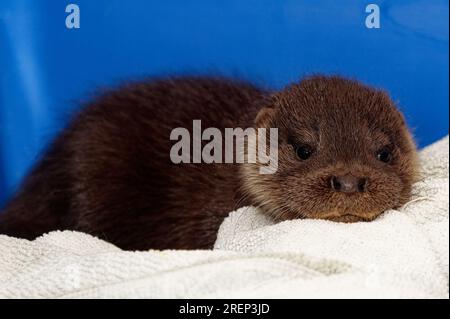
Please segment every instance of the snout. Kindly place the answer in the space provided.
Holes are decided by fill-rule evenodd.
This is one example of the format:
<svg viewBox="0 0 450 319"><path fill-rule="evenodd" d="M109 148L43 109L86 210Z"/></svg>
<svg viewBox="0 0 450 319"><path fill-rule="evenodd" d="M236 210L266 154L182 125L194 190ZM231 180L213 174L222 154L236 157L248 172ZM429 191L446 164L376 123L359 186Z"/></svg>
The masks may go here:
<svg viewBox="0 0 450 319"><path fill-rule="evenodd" d="M336 163L315 171L309 175L307 179L301 181L301 185L309 191L303 193L298 209L304 217L308 218L332 220L332 221L349 223L373 220L383 212L397 205L402 187L401 179L393 173L387 170L383 170L359 163Z"/></svg>
<svg viewBox="0 0 450 319"><path fill-rule="evenodd" d="M347 174L348 175L334 176L329 177L329 185L332 190L337 192L348 193L360 193L366 191L369 183L368 177L360 177Z"/></svg>

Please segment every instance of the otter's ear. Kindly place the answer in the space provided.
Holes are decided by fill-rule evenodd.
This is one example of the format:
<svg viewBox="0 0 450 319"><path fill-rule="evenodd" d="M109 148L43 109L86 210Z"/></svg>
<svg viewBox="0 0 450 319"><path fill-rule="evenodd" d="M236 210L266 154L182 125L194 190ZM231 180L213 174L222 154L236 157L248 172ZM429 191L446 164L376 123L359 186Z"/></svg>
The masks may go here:
<svg viewBox="0 0 450 319"><path fill-rule="evenodd" d="M269 125L274 117L275 113L275 108L273 103L273 99L269 97L270 98L266 98L262 101L260 101L260 109L255 119L255 123L256 127L269 127Z"/></svg>

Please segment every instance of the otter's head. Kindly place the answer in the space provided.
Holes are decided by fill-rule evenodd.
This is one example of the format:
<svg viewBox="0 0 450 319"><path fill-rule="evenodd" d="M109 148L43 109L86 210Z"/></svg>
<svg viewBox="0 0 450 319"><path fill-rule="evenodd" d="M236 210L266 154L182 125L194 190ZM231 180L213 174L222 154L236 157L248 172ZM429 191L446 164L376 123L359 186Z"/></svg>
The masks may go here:
<svg viewBox="0 0 450 319"><path fill-rule="evenodd" d="M412 183L416 180L417 164L416 148L402 115L386 93L363 85L357 82L336 77L314 76L289 87L270 97L267 104L262 107L255 121L256 127L278 128L279 139L278 152L278 170L273 174L264 175L259 173L259 164L248 164L243 166L244 191L250 198L252 202L277 219L308 218L328 219L347 222L372 220L384 211L401 206L409 200Z"/></svg>

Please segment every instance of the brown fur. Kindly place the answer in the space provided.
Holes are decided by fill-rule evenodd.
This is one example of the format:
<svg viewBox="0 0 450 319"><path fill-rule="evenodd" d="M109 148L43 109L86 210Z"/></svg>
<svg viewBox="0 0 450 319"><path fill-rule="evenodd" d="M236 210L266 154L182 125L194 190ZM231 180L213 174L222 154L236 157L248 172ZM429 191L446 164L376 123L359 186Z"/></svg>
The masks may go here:
<svg viewBox="0 0 450 319"><path fill-rule="evenodd" d="M177 78L128 85L103 95L88 105L56 140L40 162L25 180L20 190L7 206L0 218L0 233L31 239L51 230L70 229L89 233L111 242L124 249L179 249L210 248L214 243L219 225L230 211L244 205L256 205L279 220L294 218L324 218L341 221L371 220L386 209L399 206L408 201L417 166L415 147L402 116L385 93L342 78L315 76L272 94L247 83L215 78ZM258 164L172 164L168 155L174 142L169 140L170 131L177 126L191 129L193 119L202 119L202 128L253 127L272 127L279 128L279 169L274 175L261 175L257 173ZM345 173L364 176L369 179L368 190L362 193L346 194L332 191L329 187L329 176ZM296 157L293 144L307 143L315 149L310 159L302 160ZM393 162L388 164L376 160L376 150L388 144L393 150Z"/></svg>

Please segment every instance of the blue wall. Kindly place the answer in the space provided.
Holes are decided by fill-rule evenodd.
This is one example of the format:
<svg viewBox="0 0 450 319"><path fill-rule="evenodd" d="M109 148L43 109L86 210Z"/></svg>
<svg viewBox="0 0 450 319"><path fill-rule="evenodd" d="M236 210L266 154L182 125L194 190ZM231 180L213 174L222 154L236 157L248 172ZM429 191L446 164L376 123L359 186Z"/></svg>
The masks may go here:
<svg viewBox="0 0 450 319"><path fill-rule="evenodd" d="M419 144L423 147L448 133L448 0L417 1L371 1L232 0L219 2L208 0L183 1L179 0L158 1L138 0L70 0L1 0L0 8L0 204L9 196L44 146L64 124L70 111L77 107L79 101L88 98L95 88L115 84L121 80L150 75L193 72L198 73L212 72L243 77L278 88L309 73L336 73L356 77L368 83L387 89L405 112L409 123L413 127ZM81 12L81 29L70 30L65 27L65 6L72 2L79 5ZM365 5L376 2L381 8L381 29L367 29L365 25Z"/></svg>

